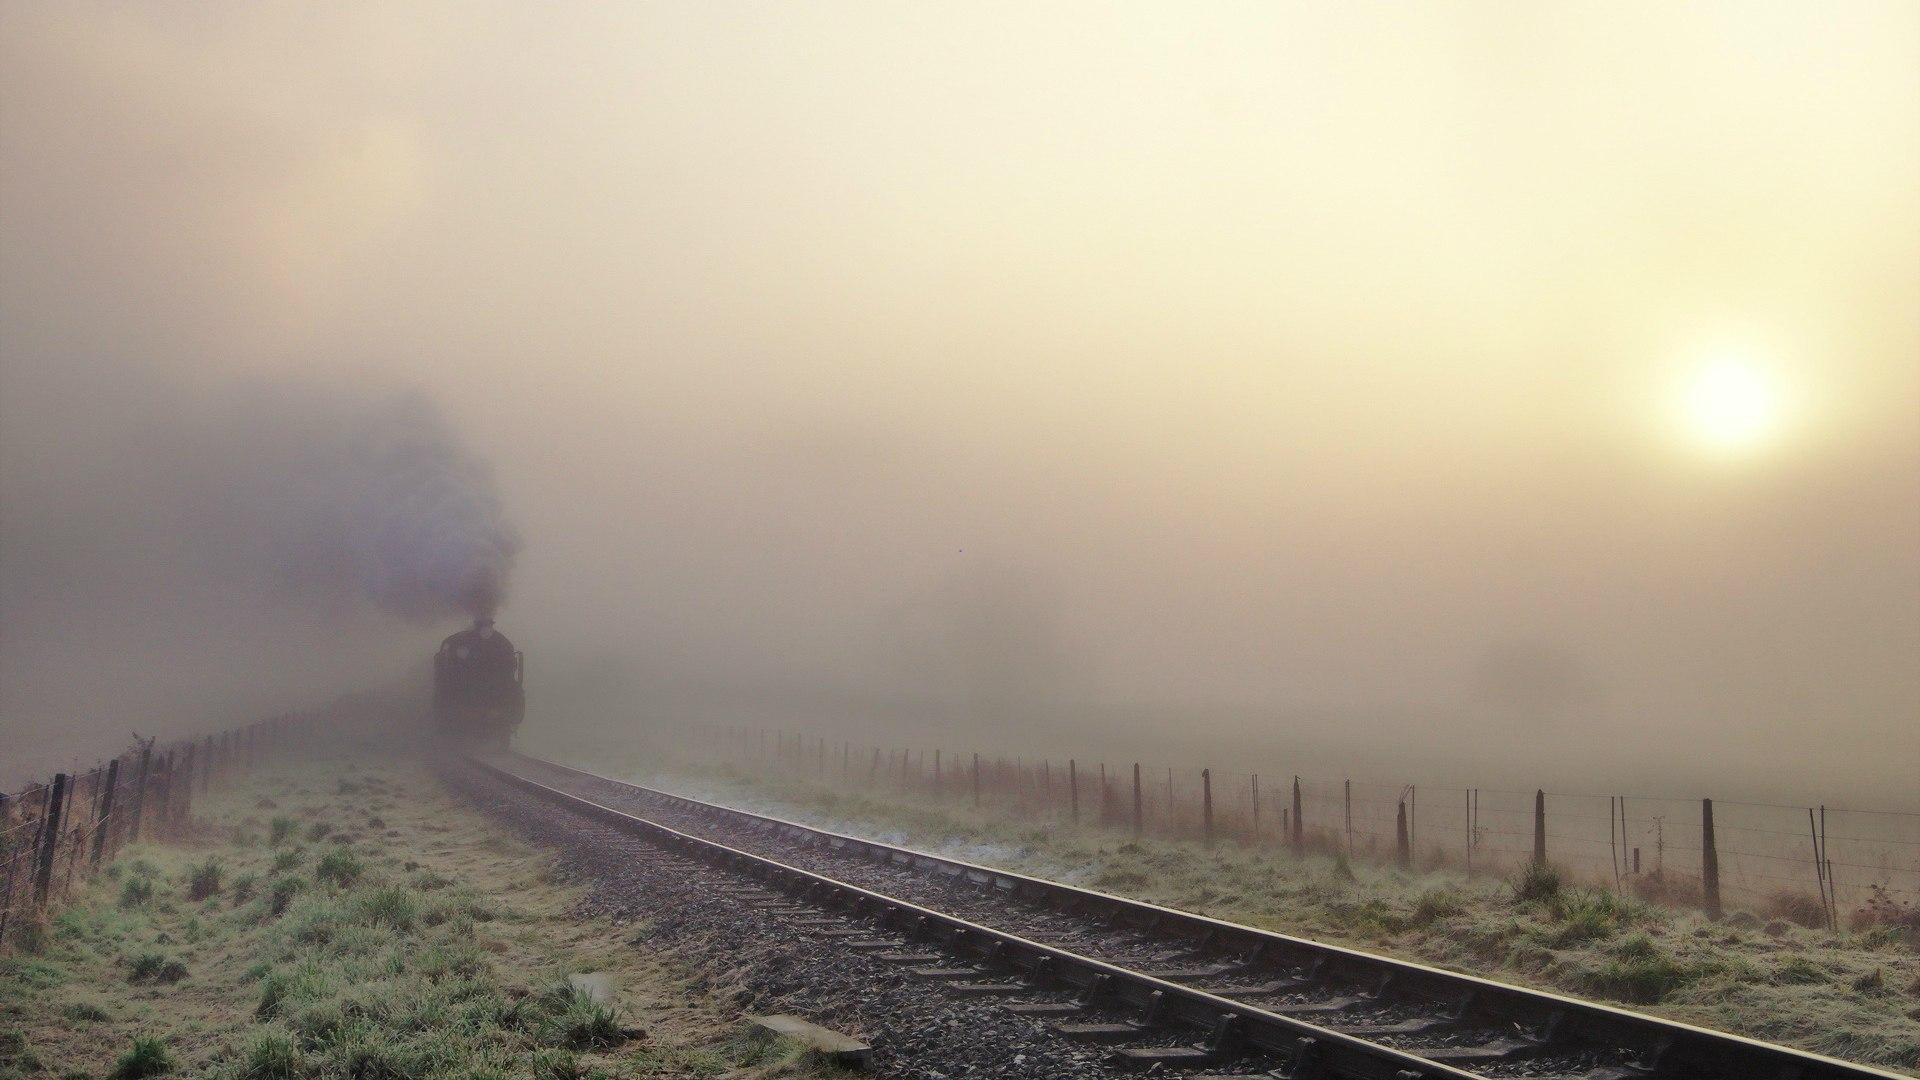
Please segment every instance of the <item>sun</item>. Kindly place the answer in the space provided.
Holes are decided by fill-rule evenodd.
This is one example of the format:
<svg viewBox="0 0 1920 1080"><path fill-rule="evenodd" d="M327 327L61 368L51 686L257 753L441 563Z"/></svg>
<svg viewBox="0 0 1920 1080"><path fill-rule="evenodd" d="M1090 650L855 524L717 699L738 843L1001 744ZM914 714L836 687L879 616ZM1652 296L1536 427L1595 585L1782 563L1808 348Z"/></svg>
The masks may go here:
<svg viewBox="0 0 1920 1080"><path fill-rule="evenodd" d="M1727 353L1710 357L1687 378L1680 401L1681 420L1689 435L1706 449L1727 456L1749 454L1767 445L1777 433L1780 425L1780 389L1765 367L1750 355Z"/></svg>

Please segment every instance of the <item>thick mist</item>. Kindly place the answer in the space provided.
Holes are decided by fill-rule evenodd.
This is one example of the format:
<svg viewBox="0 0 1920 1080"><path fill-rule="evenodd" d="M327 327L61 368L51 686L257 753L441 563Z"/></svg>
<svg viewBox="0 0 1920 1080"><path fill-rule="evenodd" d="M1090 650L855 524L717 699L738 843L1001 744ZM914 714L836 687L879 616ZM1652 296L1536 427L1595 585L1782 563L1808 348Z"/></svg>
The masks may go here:
<svg viewBox="0 0 1920 1080"><path fill-rule="evenodd" d="M10 371L0 482L9 512L0 521L0 675L4 675L9 773L110 751L131 732L178 734L246 718L246 710L285 711L346 688L381 684L418 653L426 629L492 613L502 600L518 542L497 498L489 466L455 435L428 399L415 392L388 392L284 378L244 377L210 387L71 364L35 372Z"/></svg>
<svg viewBox="0 0 1920 1080"><path fill-rule="evenodd" d="M119 743L129 729L184 731L409 676L512 566L500 627L528 656L528 739L624 734L668 721L751 723L894 745L1065 753L1384 780L1912 804L1920 737L1920 11L1909 5L1474 7L1213 6L608 8L173 8L15 2L0 8L0 761ZM1724 355L1762 372L1778 403L1764 438L1732 450L1686 408L1689 378Z"/></svg>

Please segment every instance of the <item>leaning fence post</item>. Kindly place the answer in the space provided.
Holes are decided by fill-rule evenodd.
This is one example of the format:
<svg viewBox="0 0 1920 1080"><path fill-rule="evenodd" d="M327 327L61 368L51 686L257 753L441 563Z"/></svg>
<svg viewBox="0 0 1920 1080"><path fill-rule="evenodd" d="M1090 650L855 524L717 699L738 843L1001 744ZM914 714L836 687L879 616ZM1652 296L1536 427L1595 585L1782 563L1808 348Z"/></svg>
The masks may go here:
<svg viewBox="0 0 1920 1080"><path fill-rule="evenodd" d="M1722 915L1719 874L1712 800L1708 798L1702 800L1702 842L1701 846L1703 898L1705 908L1710 917L1717 919Z"/></svg>
<svg viewBox="0 0 1920 1080"><path fill-rule="evenodd" d="M1300 778L1296 775L1293 779L1291 821L1291 843L1296 856L1304 854L1304 833L1302 817L1302 796Z"/></svg>
<svg viewBox="0 0 1920 1080"><path fill-rule="evenodd" d="M1069 780L1070 814L1071 821L1077 823L1079 819L1078 804L1077 775L1077 763L1076 759L1069 758Z"/></svg>
<svg viewBox="0 0 1920 1080"><path fill-rule="evenodd" d="M112 827L115 795L119 769L119 758L115 757L109 764L105 776L105 789L100 802L97 815L90 862L96 869L101 861L108 834Z"/></svg>
<svg viewBox="0 0 1920 1080"><path fill-rule="evenodd" d="M1544 864L1547 858L1544 791L1537 788L1536 793L1534 813L1534 841L1532 862L1537 865Z"/></svg>
<svg viewBox="0 0 1920 1080"><path fill-rule="evenodd" d="M1203 768L1201 772L1202 784L1203 834L1204 842L1210 848L1214 843L1213 821L1213 806L1211 788L1210 768Z"/></svg>
<svg viewBox="0 0 1920 1080"><path fill-rule="evenodd" d="M1396 849L1398 865L1405 870L1411 866L1411 857L1408 812L1408 806L1405 798L1397 802L1396 825Z"/></svg>
<svg viewBox="0 0 1920 1080"><path fill-rule="evenodd" d="M70 779L67 773L58 773L55 777L45 811L45 823L42 833L35 874L35 904L44 906L50 886L54 860L58 848L63 806Z"/></svg>

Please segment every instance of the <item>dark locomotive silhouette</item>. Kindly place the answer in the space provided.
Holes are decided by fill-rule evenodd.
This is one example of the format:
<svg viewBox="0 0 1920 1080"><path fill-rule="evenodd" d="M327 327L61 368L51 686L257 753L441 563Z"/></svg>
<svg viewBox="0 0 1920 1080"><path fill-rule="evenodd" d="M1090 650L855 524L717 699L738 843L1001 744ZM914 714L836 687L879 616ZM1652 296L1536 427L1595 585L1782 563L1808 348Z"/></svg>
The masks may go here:
<svg viewBox="0 0 1920 1080"><path fill-rule="evenodd" d="M492 618L480 617L470 627L446 638L435 657L432 708L436 734L442 738L471 745L505 748L525 713L524 656L501 634L494 630Z"/></svg>

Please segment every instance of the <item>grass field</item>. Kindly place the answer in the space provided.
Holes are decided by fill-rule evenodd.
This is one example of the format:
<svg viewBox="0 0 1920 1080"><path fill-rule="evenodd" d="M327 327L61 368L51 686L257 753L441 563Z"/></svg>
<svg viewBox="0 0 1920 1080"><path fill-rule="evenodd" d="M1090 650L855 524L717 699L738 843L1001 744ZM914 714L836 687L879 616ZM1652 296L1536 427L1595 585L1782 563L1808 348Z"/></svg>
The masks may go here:
<svg viewBox="0 0 1920 1080"><path fill-rule="evenodd" d="M1468 880L1453 871L1417 873L1318 855L1297 859L1280 849L1153 839L1134 842L1121 833L1051 821L1023 821L950 803L926 803L887 790L851 795L809 783L691 767L660 776L645 759L599 754L573 763L724 803L1280 931L1519 983L1617 1003L1656 1014L1920 1075L1920 937L1914 926L1883 925L1834 933L1797 924L1786 913L1736 913L1717 923L1691 912L1572 883L1551 871Z"/></svg>
<svg viewBox="0 0 1920 1080"><path fill-rule="evenodd" d="M724 1006L693 991L671 963L629 943L637 929L575 917L573 891L552 881L543 857L499 835L416 770L332 765L268 774L201 802L191 843L133 848L31 936L25 948L0 956L0 1077L131 1078L151 1076L544 1078L810 1075L792 1047L749 1040ZM606 972L620 991L617 1007L605 1007L570 989L568 973Z"/></svg>

